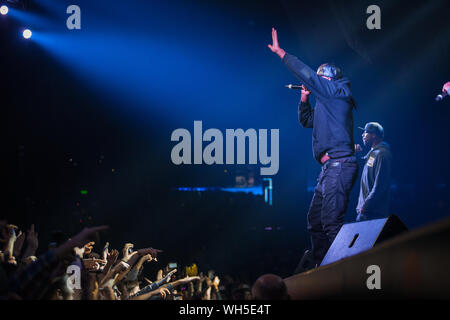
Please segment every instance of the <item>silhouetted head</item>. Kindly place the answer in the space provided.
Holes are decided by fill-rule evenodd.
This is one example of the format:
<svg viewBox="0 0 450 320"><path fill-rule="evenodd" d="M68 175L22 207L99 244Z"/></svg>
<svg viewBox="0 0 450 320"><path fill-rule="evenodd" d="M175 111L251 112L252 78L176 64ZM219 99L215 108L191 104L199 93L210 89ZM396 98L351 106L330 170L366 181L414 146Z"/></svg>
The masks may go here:
<svg viewBox="0 0 450 320"><path fill-rule="evenodd" d="M254 284L252 288L252 293L253 299L258 300L288 300L289 298L286 285L283 279L276 275L271 274L267 274L258 278Z"/></svg>

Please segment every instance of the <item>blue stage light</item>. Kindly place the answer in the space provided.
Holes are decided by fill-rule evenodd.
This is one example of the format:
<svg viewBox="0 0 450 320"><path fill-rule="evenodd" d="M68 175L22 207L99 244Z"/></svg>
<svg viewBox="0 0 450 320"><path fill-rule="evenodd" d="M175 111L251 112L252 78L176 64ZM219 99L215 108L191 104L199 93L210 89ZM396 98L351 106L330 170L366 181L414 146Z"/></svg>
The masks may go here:
<svg viewBox="0 0 450 320"><path fill-rule="evenodd" d="M0 8L0 14L3 15L7 15L9 11L8 7L6 5L2 5Z"/></svg>
<svg viewBox="0 0 450 320"><path fill-rule="evenodd" d="M23 32L23 37L26 39L30 39L32 35L32 34L31 30L27 29L26 28Z"/></svg>

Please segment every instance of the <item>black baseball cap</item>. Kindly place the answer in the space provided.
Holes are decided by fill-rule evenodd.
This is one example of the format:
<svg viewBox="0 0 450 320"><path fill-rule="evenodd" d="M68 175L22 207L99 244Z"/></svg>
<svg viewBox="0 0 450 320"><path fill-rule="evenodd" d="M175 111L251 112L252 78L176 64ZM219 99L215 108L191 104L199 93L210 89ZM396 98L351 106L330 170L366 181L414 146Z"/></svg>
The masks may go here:
<svg viewBox="0 0 450 320"><path fill-rule="evenodd" d="M369 122L371 123L367 123L364 128L360 127L357 127L367 133L369 133L376 134L378 137L383 138L384 138L384 129L379 123L375 122Z"/></svg>

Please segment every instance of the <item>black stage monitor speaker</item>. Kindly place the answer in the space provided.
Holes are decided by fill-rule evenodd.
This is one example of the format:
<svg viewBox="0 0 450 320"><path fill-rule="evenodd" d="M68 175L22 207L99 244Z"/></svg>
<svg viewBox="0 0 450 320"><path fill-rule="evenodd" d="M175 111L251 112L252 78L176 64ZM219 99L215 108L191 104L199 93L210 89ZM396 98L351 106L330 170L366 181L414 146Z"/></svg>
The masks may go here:
<svg viewBox="0 0 450 320"><path fill-rule="evenodd" d="M355 255L370 249L375 245L383 241L399 234L407 230L406 226L401 222L399 218L394 215L387 218L360 222L343 225L323 260L321 266L327 265L347 257Z"/></svg>

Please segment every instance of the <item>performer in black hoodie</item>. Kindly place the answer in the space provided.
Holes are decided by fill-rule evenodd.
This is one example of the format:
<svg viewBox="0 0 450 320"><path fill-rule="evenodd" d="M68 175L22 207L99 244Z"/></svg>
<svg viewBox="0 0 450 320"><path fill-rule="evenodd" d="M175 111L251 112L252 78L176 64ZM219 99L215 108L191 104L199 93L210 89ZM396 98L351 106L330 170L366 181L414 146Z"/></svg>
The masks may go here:
<svg viewBox="0 0 450 320"><path fill-rule="evenodd" d="M304 86L302 93L302 99L299 106L299 120L303 127L313 129L313 152L315 158L322 168L308 214L308 230L311 236L313 265L319 265L343 224L349 198L349 194L356 180L358 171L353 134L353 109L357 107L352 95L349 80L342 77L341 70L330 64L321 65L316 72L297 58L285 52L279 45L276 29L272 29L272 36L273 44L268 47L278 55L295 76ZM308 98L310 91L316 98L316 104L313 110L310 105Z"/></svg>

